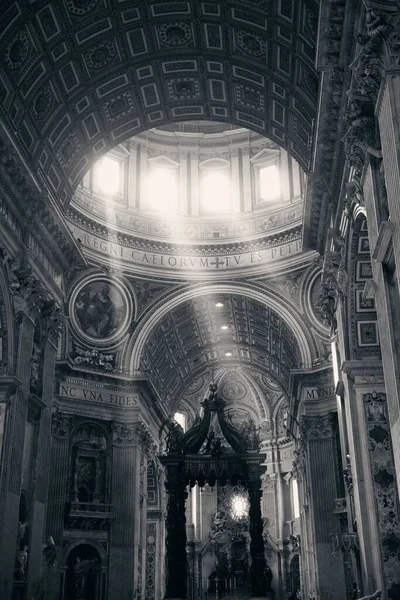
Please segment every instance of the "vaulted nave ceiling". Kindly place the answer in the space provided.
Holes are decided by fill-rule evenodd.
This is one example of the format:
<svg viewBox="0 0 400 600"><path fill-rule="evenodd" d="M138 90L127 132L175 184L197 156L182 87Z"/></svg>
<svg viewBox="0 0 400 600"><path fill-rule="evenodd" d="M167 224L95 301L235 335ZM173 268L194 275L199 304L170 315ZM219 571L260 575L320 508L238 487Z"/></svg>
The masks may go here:
<svg viewBox="0 0 400 600"><path fill-rule="evenodd" d="M211 119L248 127L285 147L307 171L311 163L311 137L317 109L319 79L314 67L319 3L313 0L278 0L269 3L261 2L218 1L201 3L194 1L130 3L113 0L38 0L33 4L21 1L3 0L0 9L0 48L3 59L0 70L0 110L6 125L17 137L20 150L41 180L46 180L62 204L67 203L73 190L95 159L119 143L144 130L183 119Z"/></svg>
<svg viewBox="0 0 400 600"><path fill-rule="evenodd" d="M291 369L300 363L300 354L296 339L288 326L278 314L258 301L236 294L210 294L182 303L158 323L148 340L143 354L141 368L148 373L153 384L160 394L169 398L173 406L177 407L187 393L189 397L198 392L190 401L192 410L196 409L211 380L225 371L243 371L248 373L248 382L263 374L273 387L287 391Z"/></svg>

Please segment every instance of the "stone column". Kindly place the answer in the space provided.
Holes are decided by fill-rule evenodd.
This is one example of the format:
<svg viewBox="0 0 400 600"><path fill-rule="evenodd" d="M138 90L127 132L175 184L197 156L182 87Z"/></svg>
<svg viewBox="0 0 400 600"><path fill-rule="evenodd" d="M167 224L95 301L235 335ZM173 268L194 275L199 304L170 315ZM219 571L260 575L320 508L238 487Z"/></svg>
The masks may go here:
<svg viewBox="0 0 400 600"><path fill-rule="evenodd" d="M190 214L193 216L198 216L200 213L200 193L199 170L199 156L197 151L190 152L190 172L191 176L190 185Z"/></svg>
<svg viewBox="0 0 400 600"><path fill-rule="evenodd" d="M188 153L180 150L179 155L179 215L187 216L190 212L188 192Z"/></svg>
<svg viewBox="0 0 400 600"><path fill-rule="evenodd" d="M252 210L251 171L250 173L251 166L250 159L249 148L247 148L242 150L242 156L241 154L242 162L243 186L244 199L243 206L244 212L248 212Z"/></svg>
<svg viewBox="0 0 400 600"><path fill-rule="evenodd" d="M167 505L166 532L166 575L167 579L166 590L166 598L187 598L187 580L186 529L185 502L187 495L185 484L183 483L179 467L179 464L170 462L167 466L167 479L165 484L168 496Z"/></svg>
<svg viewBox="0 0 400 600"><path fill-rule="evenodd" d="M11 600L12 594L18 527L18 519L20 499L24 444L27 418L30 377L30 362L33 348L34 322L26 312L21 312L18 316L18 348L16 370L16 378L21 382L10 401L7 419L9 424L4 441L4 456L7 461L4 466L3 481L4 485L0 507L0 596L2 600Z"/></svg>
<svg viewBox="0 0 400 600"><path fill-rule="evenodd" d="M140 524L137 517L140 513L140 449L137 443L137 434L135 424L112 423L113 439L112 488L112 500L115 510L115 519L112 524L110 534L109 575L109 600L131 600L136 594L138 564L137 563L137 546L140 533Z"/></svg>
<svg viewBox="0 0 400 600"><path fill-rule="evenodd" d="M46 522L46 537L52 536L56 546L57 557L56 568L51 570L48 575L46 595L46 600L52 600L57 597L59 591L60 575L60 562L62 553L64 524L65 504L69 497L68 483L69 479L69 438L73 422L73 417L57 410L52 413L51 424L51 431L52 435L51 446L50 471L48 494Z"/></svg>
<svg viewBox="0 0 400 600"><path fill-rule="evenodd" d="M126 179L127 183L127 193L128 207L135 210L137 203L137 194L138 176L137 161L138 155L137 144L131 140L129 150L129 157L126 164L128 171Z"/></svg>
<svg viewBox="0 0 400 600"><path fill-rule="evenodd" d="M250 506L249 508L250 532L250 545L251 565L250 569L252 596L260 598L266 596L265 563L262 514L261 511L261 499L262 495L261 484L260 454L256 453L253 457L246 456L246 461L248 468L248 490Z"/></svg>
<svg viewBox="0 0 400 600"><path fill-rule="evenodd" d="M231 186L232 206L232 210L234 214L239 214L241 210L240 195L240 181L239 158L239 149L236 147L231 149Z"/></svg>
<svg viewBox="0 0 400 600"><path fill-rule="evenodd" d="M334 512L334 501L337 496L337 486L336 475L337 471L336 456L333 434L333 423L332 416L330 415L303 416L301 420L301 431L306 447L306 459L308 478L307 482L310 489L310 516L312 520L313 542L317 575L317 593L322 597L329 597L333 600L340 600L346 596L345 577L343 561L332 558L330 536L337 528Z"/></svg>
<svg viewBox="0 0 400 600"><path fill-rule="evenodd" d="M140 144L140 154L139 185L139 208L142 210L146 210L148 207L148 186L147 182L148 172L148 148L146 144Z"/></svg>

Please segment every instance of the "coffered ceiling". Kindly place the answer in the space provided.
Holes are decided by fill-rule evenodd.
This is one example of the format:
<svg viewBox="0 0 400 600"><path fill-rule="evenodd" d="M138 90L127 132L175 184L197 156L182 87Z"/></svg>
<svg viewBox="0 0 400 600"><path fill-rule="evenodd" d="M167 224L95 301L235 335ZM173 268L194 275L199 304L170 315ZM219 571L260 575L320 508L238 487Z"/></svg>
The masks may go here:
<svg viewBox="0 0 400 600"><path fill-rule="evenodd" d="M314 69L315 44L317 35L318 4L315 0L233 1L202 2L178 0L173 2L130 2L122 0L2 0L0 8L0 46L2 57L0 72L0 114L8 130L15 138L20 150L41 180L48 183L61 202L67 202L74 188L95 159L118 143L143 130L174 121L211 119L246 127L263 134L286 148L307 171L310 165L312 124L316 114L319 79Z"/></svg>
<svg viewBox="0 0 400 600"><path fill-rule="evenodd" d="M254 373L263 374L283 390L287 389L291 367L299 363L299 350L293 334L281 317L275 312L258 301L234 294L210 294L183 303L171 311L159 322L146 344L142 358L142 369L147 372L155 387L163 398L168 398L171 404L177 406L183 395L191 390L196 381L206 374L210 381L221 370L230 370L251 368Z"/></svg>

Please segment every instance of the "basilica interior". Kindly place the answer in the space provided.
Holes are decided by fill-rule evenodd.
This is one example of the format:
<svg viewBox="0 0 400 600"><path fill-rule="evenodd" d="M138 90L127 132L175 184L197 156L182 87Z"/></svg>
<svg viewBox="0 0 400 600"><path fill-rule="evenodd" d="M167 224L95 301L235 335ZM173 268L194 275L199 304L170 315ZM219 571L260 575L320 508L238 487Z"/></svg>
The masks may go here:
<svg viewBox="0 0 400 600"><path fill-rule="evenodd" d="M366 597L400 599L400 303L397 270L400 259L400 2L393 0L3 0L0 4L0 477L0 600L355 600Z"/></svg>

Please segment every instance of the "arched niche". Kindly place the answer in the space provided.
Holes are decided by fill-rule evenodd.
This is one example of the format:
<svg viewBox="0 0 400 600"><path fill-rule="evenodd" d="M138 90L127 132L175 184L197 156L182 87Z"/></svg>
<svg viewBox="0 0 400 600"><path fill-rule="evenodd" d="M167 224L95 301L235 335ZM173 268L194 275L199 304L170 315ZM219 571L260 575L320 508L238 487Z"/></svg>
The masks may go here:
<svg viewBox="0 0 400 600"><path fill-rule="evenodd" d="M107 558L104 548L91 540L82 539L66 546L62 557L60 590L61 588L61 600L74 600L78 599L91 600L102 600L107 586Z"/></svg>

